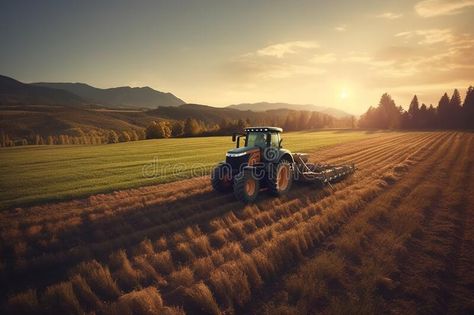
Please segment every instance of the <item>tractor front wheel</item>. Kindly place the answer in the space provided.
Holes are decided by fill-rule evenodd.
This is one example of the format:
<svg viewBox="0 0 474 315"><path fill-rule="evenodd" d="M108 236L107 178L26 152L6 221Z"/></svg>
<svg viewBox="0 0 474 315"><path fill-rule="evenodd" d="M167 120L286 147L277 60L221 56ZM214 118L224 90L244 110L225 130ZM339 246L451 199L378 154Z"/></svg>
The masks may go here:
<svg viewBox="0 0 474 315"><path fill-rule="evenodd" d="M274 164L270 166L271 168L269 172L268 186L270 193L276 196L280 196L284 195L290 191L293 181L293 169L291 163L285 160L282 160L278 164Z"/></svg>
<svg viewBox="0 0 474 315"><path fill-rule="evenodd" d="M255 176L253 170L244 170L238 174L234 179L234 184L233 186L234 190L234 194L237 199L245 203L251 203L255 201L258 195L260 188L260 184L259 180Z"/></svg>

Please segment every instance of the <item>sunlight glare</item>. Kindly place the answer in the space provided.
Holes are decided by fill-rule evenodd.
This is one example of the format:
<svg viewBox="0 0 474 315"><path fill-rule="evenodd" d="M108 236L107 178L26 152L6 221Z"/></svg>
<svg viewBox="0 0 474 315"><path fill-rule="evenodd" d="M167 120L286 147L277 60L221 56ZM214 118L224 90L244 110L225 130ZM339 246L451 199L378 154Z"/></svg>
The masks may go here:
<svg viewBox="0 0 474 315"><path fill-rule="evenodd" d="M348 97L348 93L347 89L343 88L340 92L341 93L339 95L341 99L346 99Z"/></svg>

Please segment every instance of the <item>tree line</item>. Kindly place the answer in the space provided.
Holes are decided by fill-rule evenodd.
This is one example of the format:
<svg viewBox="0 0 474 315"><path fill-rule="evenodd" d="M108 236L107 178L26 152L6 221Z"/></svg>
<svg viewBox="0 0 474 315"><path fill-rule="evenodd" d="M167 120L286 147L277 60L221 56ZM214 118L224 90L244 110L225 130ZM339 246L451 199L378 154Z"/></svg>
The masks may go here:
<svg viewBox="0 0 474 315"><path fill-rule="evenodd" d="M219 135L229 135L235 132L242 132L245 127L252 126L280 126L287 131L294 131L324 128L352 128L356 125L353 117L341 118L337 119L329 115L317 112L305 111L290 111L285 115L273 115L253 120L248 118L235 120L223 119L217 124L210 124L194 118L188 118L183 121L170 122L168 121L154 121L145 129L146 139L178 137L212 136Z"/></svg>
<svg viewBox="0 0 474 315"><path fill-rule="evenodd" d="M23 137L11 137L2 130L0 133L0 147L7 147L27 145L67 145L90 144L103 144L123 142L142 140L146 139L144 130L142 129L118 131L115 130L85 133L78 128L75 128L73 135L64 134L43 136L38 134L34 134Z"/></svg>
<svg viewBox="0 0 474 315"><path fill-rule="evenodd" d="M389 94L383 94L377 107L370 107L366 113L360 117L358 127L363 128L388 129L472 129L474 126L474 87L470 86L467 91L463 102L459 92L456 88L450 98L446 92L441 98L435 108L433 105L419 105L418 97L415 95L412 100L407 111L400 106L397 106Z"/></svg>

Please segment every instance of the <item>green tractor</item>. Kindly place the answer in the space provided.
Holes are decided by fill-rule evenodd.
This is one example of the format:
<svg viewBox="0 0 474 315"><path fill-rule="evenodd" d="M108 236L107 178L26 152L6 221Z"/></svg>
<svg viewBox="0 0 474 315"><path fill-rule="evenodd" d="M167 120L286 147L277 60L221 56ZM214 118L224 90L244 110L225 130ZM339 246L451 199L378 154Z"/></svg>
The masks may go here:
<svg viewBox="0 0 474 315"><path fill-rule="evenodd" d="M307 155L300 153L292 153L288 150L283 148L281 136L282 129L278 127L250 127L245 129L245 133L232 135L232 141L236 143L236 148L229 150L226 154L226 161L218 164L211 173L211 181L213 189L219 192L233 191L236 198L245 203L250 203L255 201L261 188L266 188L273 196L282 196L289 192L294 180L299 180L329 184L355 171L354 164L341 166L314 164L307 163ZM244 143L241 147L240 142L243 137Z"/></svg>

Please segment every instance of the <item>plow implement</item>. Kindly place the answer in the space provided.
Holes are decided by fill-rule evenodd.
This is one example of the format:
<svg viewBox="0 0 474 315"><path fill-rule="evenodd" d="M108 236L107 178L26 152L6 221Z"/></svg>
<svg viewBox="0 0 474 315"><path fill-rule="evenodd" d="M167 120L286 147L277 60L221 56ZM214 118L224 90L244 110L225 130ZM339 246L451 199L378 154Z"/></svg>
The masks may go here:
<svg viewBox="0 0 474 315"><path fill-rule="evenodd" d="M336 182L355 172L356 169L354 163L348 164L335 165L329 164L318 164L308 163L308 154L302 153L294 153L293 156L295 163L295 179L300 181L309 182L314 182L318 183L322 185L331 185L331 183Z"/></svg>

